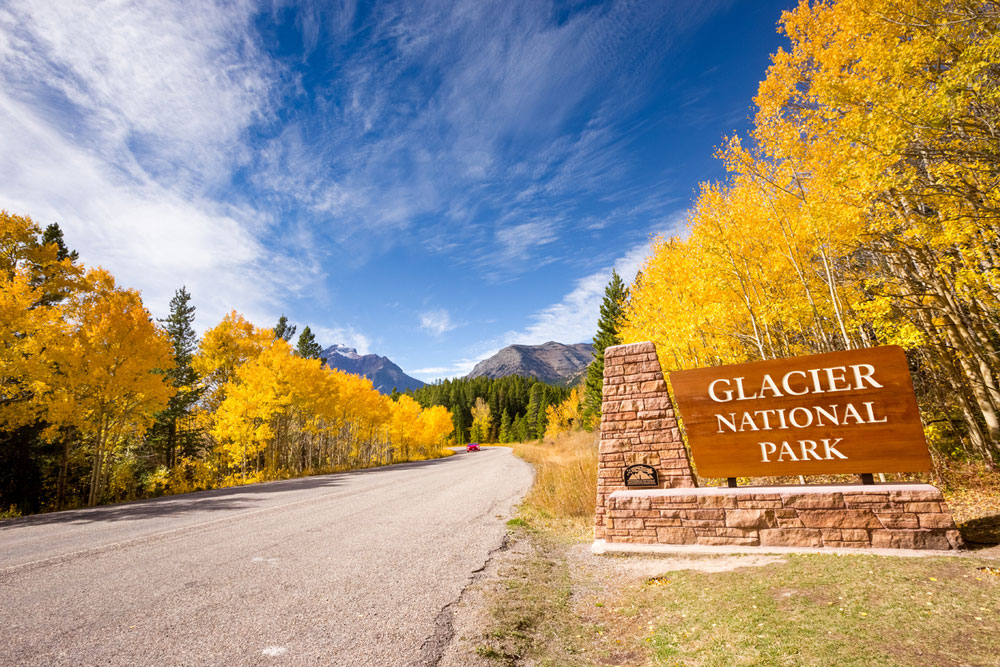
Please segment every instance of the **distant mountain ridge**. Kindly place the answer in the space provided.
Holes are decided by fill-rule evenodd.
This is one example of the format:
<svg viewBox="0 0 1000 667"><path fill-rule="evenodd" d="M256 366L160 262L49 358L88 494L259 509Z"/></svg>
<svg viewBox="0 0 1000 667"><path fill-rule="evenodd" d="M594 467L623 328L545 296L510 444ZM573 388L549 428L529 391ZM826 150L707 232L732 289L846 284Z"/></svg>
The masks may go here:
<svg viewBox="0 0 1000 667"><path fill-rule="evenodd" d="M540 345L512 345L502 349L494 355L478 363L466 377L471 378L485 376L494 379L510 375L530 376L551 384L571 385L580 379L593 359L594 349L592 344L582 343L569 345L550 341Z"/></svg>
<svg viewBox="0 0 1000 667"><path fill-rule="evenodd" d="M354 348L335 344L326 348L320 355L326 366L350 373L366 377L372 381L374 388L384 394L391 394L394 387L401 392L422 387L425 383L408 375L397 365L386 357L373 354L359 355Z"/></svg>

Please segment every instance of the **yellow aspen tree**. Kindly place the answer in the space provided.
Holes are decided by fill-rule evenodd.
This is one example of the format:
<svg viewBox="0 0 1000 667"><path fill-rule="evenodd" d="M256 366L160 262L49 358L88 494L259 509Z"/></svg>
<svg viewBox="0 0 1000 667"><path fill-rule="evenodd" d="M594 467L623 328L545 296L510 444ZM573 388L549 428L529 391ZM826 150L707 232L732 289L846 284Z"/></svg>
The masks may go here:
<svg viewBox="0 0 1000 667"><path fill-rule="evenodd" d="M471 409L473 421L470 430L470 437L475 441L484 441L488 436L490 423L491 411L488 403L481 397L477 397L475 402Z"/></svg>
<svg viewBox="0 0 1000 667"><path fill-rule="evenodd" d="M95 505L100 501L117 452L126 444L127 439L140 437L151 424L156 413L163 409L174 390L159 371L172 365L172 347L168 337L153 321L136 291L117 287L112 276L102 269L88 271L86 278L87 290L74 296L67 307L70 326L68 345L61 349L58 362L61 379L46 417L53 424L72 424L78 429L93 457L88 504Z"/></svg>
<svg viewBox="0 0 1000 667"><path fill-rule="evenodd" d="M547 423L544 438L550 440L563 433L582 428L582 405L579 390L574 388L566 399L558 405L550 405L546 407Z"/></svg>
<svg viewBox="0 0 1000 667"><path fill-rule="evenodd" d="M454 429L452 414L446 407L438 405L425 408L421 411L419 419L421 438L420 445L424 448L423 455L428 458L436 456L436 451L443 447Z"/></svg>
<svg viewBox="0 0 1000 667"><path fill-rule="evenodd" d="M59 261L56 246L40 244L41 230L29 217L10 214L0 210L0 430L13 430L36 422L44 417L53 387L59 380L54 352L64 343L67 332L62 305L50 303L53 292L66 296L81 287L82 270L69 257Z"/></svg>

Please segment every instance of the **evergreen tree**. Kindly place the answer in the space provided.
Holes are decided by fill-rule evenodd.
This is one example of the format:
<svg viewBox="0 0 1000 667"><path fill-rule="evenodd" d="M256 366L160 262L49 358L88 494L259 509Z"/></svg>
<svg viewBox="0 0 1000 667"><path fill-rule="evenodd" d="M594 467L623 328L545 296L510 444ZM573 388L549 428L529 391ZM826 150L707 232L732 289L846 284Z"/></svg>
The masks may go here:
<svg viewBox="0 0 1000 667"><path fill-rule="evenodd" d="M532 386L530 391L528 404L526 408L525 419L529 429L530 434L533 435L538 419L539 410L544 412L544 408L540 408L543 398L543 385L539 383Z"/></svg>
<svg viewBox="0 0 1000 667"><path fill-rule="evenodd" d="M280 338L286 342L290 341L295 332L297 327L294 325L289 325L286 317L282 313L274 329L274 335L276 340Z"/></svg>
<svg viewBox="0 0 1000 667"><path fill-rule="evenodd" d="M595 358L588 367L586 381L584 419L586 424L594 425L599 420L601 411L604 365L604 352L607 347L622 344L620 333L625 304L629 295L629 290L615 270L613 270L611 280L606 288L604 298L600 308L600 317L598 323L598 331L593 340Z"/></svg>
<svg viewBox="0 0 1000 667"><path fill-rule="evenodd" d="M78 260L78 252L74 250L70 251L65 244L62 230L57 223L52 223L46 227L38 242L40 246L53 245L57 246L56 259L60 262L68 258L74 265ZM39 304L49 306L54 305L64 300L69 295L69 289L65 285L62 288L46 291ZM43 273L37 278L38 284L45 283L50 277Z"/></svg>
<svg viewBox="0 0 1000 667"><path fill-rule="evenodd" d="M183 285L170 301L170 315L164 319L159 319L171 339L175 367L165 372L177 392L169 401L166 409L159 413L150 434L150 441L158 445L162 451L164 464L171 468L176 462L177 454L192 454L197 443L198 433L196 429L184 427L184 421L201 395L201 390L197 387L198 377L192 366L192 361L197 349L198 341L193 325L196 308L190 304L191 297Z"/></svg>
<svg viewBox="0 0 1000 667"><path fill-rule="evenodd" d="M548 403L544 400L540 403L535 427L534 438L538 440L542 440L544 436L548 422L545 409Z"/></svg>
<svg viewBox="0 0 1000 667"><path fill-rule="evenodd" d="M499 443L508 443L512 441L511 424L510 416L506 408L505 408L502 413L499 430Z"/></svg>
<svg viewBox="0 0 1000 667"><path fill-rule="evenodd" d="M319 359L322 352L322 347L316 342L313 334L308 326L303 328L298 340L296 350L296 354L302 358L313 359Z"/></svg>
<svg viewBox="0 0 1000 667"><path fill-rule="evenodd" d="M57 222L46 226L41 238L41 245L55 244L58 248L57 255L57 259L61 261L68 258L75 263L78 259L78 251L69 251L65 243L63 233Z"/></svg>

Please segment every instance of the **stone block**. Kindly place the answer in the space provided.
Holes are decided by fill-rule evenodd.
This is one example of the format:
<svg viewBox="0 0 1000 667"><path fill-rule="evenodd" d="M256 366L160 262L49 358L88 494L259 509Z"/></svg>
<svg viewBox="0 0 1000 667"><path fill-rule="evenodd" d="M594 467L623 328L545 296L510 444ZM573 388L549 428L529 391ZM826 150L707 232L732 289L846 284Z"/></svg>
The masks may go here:
<svg viewBox="0 0 1000 667"><path fill-rule="evenodd" d="M856 501L849 495L845 495L845 501L848 508L857 509L863 509L880 510L891 509L895 506L887 500L883 501Z"/></svg>
<svg viewBox="0 0 1000 667"><path fill-rule="evenodd" d="M776 510L780 509L784 506L780 500L764 500L746 499L738 498L738 507L742 509L771 509Z"/></svg>
<svg viewBox="0 0 1000 667"><path fill-rule="evenodd" d="M915 530L874 530L872 534L872 546L876 548L934 549L948 550L952 548L945 531Z"/></svg>
<svg viewBox="0 0 1000 667"><path fill-rule="evenodd" d="M845 494L844 498L848 505L849 506L860 503L875 503L888 502L890 493L886 492L875 493L877 492L865 492L867 493Z"/></svg>
<svg viewBox="0 0 1000 667"><path fill-rule="evenodd" d="M782 528L778 529L764 529L759 532L760 546L816 547L822 547L823 543L820 531L816 529L807 529Z"/></svg>
<svg viewBox="0 0 1000 667"><path fill-rule="evenodd" d="M939 488L922 488L909 490L894 490L889 492L890 500L897 502L941 502L943 498Z"/></svg>
<svg viewBox="0 0 1000 667"><path fill-rule="evenodd" d="M666 384L662 379L658 380L653 379L644 381L640 386L640 392L644 394L654 394L664 392L666 392Z"/></svg>
<svg viewBox="0 0 1000 667"><path fill-rule="evenodd" d="M942 502L904 502L902 506L903 511L917 513L935 513L946 512L947 509Z"/></svg>
<svg viewBox="0 0 1000 667"><path fill-rule="evenodd" d="M920 528L934 529L955 530L955 525L952 513L926 513L917 515Z"/></svg>
<svg viewBox="0 0 1000 667"><path fill-rule="evenodd" d="M760 540L758 536L737 537L709 536L698 536L696 543L702 545L715 545L720 546L724 545L743 546L760 546Z"/></svg>
<svg viewBox="0 0 1000 667"><path fill-rule="evenodd" d="M726 511L721 509L688 509L681 512L682 518L686 520L709 521L717 522L720 524L724 524L726 516Z"/></svg>
<svg viewBox="0 0 1000 667"><path fill-rule="evenodd" d="M660 543L669 544L694 544L698 536L692 528L684 527L663 527L657 529L657 539Z"/></svg>
<svg viewBox="0 0 1000 667"><path fill-rule="evenodd" d="M867 530L859 529L841 529L842 538L841 539L845 541L858 542L863 542L866 544L870 544L870 534Z"/></svg>
<svg viewBox="0 0 1000 667"><path fill-rule="evenodd" d="M916 529L920 527L919 524L918 515L913 513L893 512L888 512L876 511L876 515L882 524L887 529Z"/></svg>
<svg viewBox="0 0 1000 667"><path fill-rule="evenodd" d="M699 505L705 509L713 508L737 509L737 500L735 496L729 495L708 495L700 497Z"/></svg>
<svg viewBox="0 0 1000 667"><path fill-rule="evenodd" d="M760 509L730 509L725 512L725 522L727 527L752 528L771 528L776 526L776 520L772 510Z"/></svg>
<svg viewBox="0 0 1000 667"><path fill-rule="evenodd" d="M649 518L645 519L645 525L650 528L671 527L682 526L682 520L679 518Z"/></svg>
<svg viewBox="0 0 1000 667"><path fill-rule="evenodd" d="M839 541L824 541L824 547L829 548L871 548L871 543L867 541L850 541L843 540Z"/></svg>
<svg viewBox="0 0 1000 667"><path fill-rule="evenodd" d="M650 497L634 496L633 497L621 498L616 499L617 501L616 505L620 508L629 508L635 510L647 510L651 509L651 501Z"/></svg>
<svg viewBox="0 0 1000 667"><path fill-rule="evenodd" d="M799 517L805 526L811 528L853 528L876 529L882 528L882 524L872 510L804 510L799 512Z"/></svg>
<svg viewBox="0 0 1000 667"><path fill-rule="evenodd" d="M725 527L717 527L715 528L696 528L696 532L699 536L706 535L713 535L721 537L757 537L758 531L751 528Z"/></svg>
<svg viewBox="0 0 1000 667"><path fill-rule="evenodd" d="M846 507L842 493L808 493L794 494L794 493L785 496L782 500L785 507L800 509L837 509Z"/></svg>
<svg viewBox="0 0 1000 667"><path fill-rule="evenodd" d="M783 528L804 528L802 521L796 516L792 518L784 518L780 517L776 518L777 523L778 527Z"/></svg>

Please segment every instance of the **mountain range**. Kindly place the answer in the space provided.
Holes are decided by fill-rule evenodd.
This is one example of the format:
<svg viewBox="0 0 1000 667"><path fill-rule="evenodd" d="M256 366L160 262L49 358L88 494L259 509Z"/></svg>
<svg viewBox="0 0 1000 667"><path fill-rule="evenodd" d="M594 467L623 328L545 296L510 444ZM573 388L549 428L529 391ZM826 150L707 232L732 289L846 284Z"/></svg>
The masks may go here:
<svg viewBox="0 0 1000 667"><path fill-rule="evenodd" d="M425 385L422 381L407 375L399 366L386 357L373 354L359 355L355 349L341 345L332 345L323 350L320 356L328 367L369 378L372 382L375 389L385 394L390 394L394 388L401 392L411 389L416 389Z"/></svg>
<svg viewBox="0 0 1000 667"><path fill-rule="evenodd" d="M491 357L477 363L467 377L471 378L483 376L495 379L509 375L531 376L548 383L569 386L574 385L582 376L593 359L594 351L593 344L583 343L569 345L550 341L540 345L512 345L504 348Z"/></svg>

